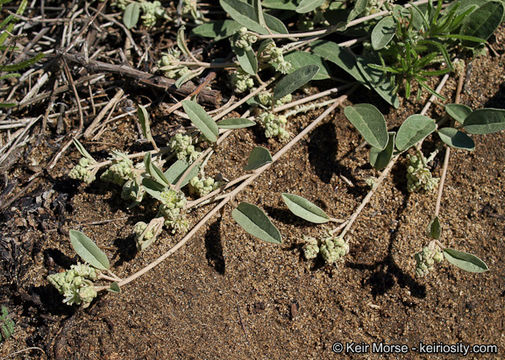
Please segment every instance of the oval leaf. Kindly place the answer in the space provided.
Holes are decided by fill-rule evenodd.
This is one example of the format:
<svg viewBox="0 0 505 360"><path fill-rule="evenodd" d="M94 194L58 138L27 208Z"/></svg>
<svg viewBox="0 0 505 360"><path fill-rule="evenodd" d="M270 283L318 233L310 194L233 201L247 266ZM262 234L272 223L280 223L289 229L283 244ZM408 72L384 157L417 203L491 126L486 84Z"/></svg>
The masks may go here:
<svg viewBox="0 0 505 360"><path fill-rule="evenodd" d="M307 13L314 10L322 5L325 1L326 0L301 0L299 4L296 8L296 12L301 14L303 13Z"/></svg>
<svg viewBox="0 0 505 360"><path fill-rule="evenodd" d="M105 253L88 237L83 233L79 231L75 230L70 230L69 232L71 244L74 250L79 256L83 261L98 269L102 270L106 270L110 268L110 264L108 259Z"/></svg>
<svg viewBox="0 0 505 360"><path fill-rule="evenodd" d="M264 35L269 34L269 31L259 23L258 15L253 6L239 0L220 0L219 2L222 8L229 14L231 18L250 30ZM264 14L264 19L266 24L271 31L275 33L289 33L282 21L268 14Z"/></svg>
<svg viewBox="0 0 505 360"><path fill-rule="evenodd" d="M473 151L475 147L475 143L469 136L462 132L461 132L454 128L447 127L442 129L438 130L438 134L442 141L446 144L454 148L465 149L463 150Z"/></svg>
<svg viewBox="0 0 505 360"><path fill-rule="evenodd" d="M256 125L257 124L253 121L245 118L228 118L217 122L217 124L218 128L225 129L237 129L249 127Z"/></svg>
<svg viewBox="0 0 505 360"><path fill-rule="evenodd" d="M292 72L304 66L309 65L315 65L319 66L319 70L312 80L322 80L330 78L329 72L327 66L324 61L320 56L310 53L303 51L294 51L284 56L284 59L292 64ZM277 65L273 64L274 68Z"/></svg>
<svg viewBox="0 0 505 360"><path fill-rule="evenodd" d="M388 134L385 120L381 112L374 106L370 104L357 104L352 106L348 106L344 109L344 113L348 120L353 124L363 137L371 146L381 150L385 149L388 143Z"/></svg>
<svg viewBox="0 0 505 360"><path fill-rule="evenodd" d="M467 253L448 248L445 248L443 251L446 259L452 264L456 266L465 271L478 273L485 272L489 270L488 266L479 258L474 255Z"/></svg>
<svg viewBox="0 0 505 360"><path fill-rule="evenodd" d="M125 26L129 29L135 27L138 21L140 13L140 6L137 2L133 2L129 4L128 4L125 9L123 15L123 22Z"/></svg>
<svg viewBox="0 0 505 360"><path fill-rule="evenodd" d="M491 36L501 22L504 11L504 7L502 3L498 1L489 1L486 2L470 14L466 16L461 25L460 34L480 38L486 40Z"/></svg>
<svg viewBox="0 0 505 360"><path fill-rule="evenodd" d="M328 222L330 220L328 215L320 208L311 202L304 198L300 196L292 194L287 193L283 193L282 198L291 212L295 215L301 218L310 222L319 224Z"/></svg>
<svg viewBox="0 0 505 360"><path fill-rule="evenodd" d="M279 231L272 223L264 212L256 206L242 201L232 212L233 219L248 233L264 241L279 244L283 242Z"/></svg>
<svg viewBox="0 0 505 360"><path fill-rule="evenodd" d="M446 104L445 107L446 112L456 121L462 124L464 124L466 117L472 113L472 109L469 107L465 105L459 104Z"/></svg>
<svg viewBox="0 0 505 360"><path fill-rule="evenodd" d="M224 39L236 33L242 26L242 25L237 22L233 20L222 20L214 22L202 24L194 28L192 31L193 34L199 36L212 38L216 41Z"/></svg>
<svg viewBox="0 0 505 360"><path fill-rule="evenodd" d="M436 128L436 124L434 120L428 117L423 115L416 114L408 117L402 124L399 129L397 133L396 142L396 146L399 151L403 151L409 148L432 133Z"/></svg>
<svg viewBox="0 0 505 360"><path fill-rule="evenodd" d="M266 148L259 146L254 148L251 152L249 156L247 165L244 168L244 170L253 170L259 168L264 165L272 162L272 158L270 152Z"/></svg>
<svg viewBox="0 0 505 360"><path fill-rule="evenodd" d="M205 111L199 104L191 100L183 100L182 103L184 110L190 119L193 124L199 129L206 139L212 142L216 142L219 131L217 126L215 122Z"/></svg>
<svg viewBox="0 0 505 360"><path fill-rule="evenodd" d="M117 282L113 282L107 290L114 293L118 293L118 295L121 291L118 283Z"/></svg>
<svg viewBox="0 0 505 360"><path fill-rule="evenodd" d="M307 65L302 67L287 75L278 82L274 89L274 99L279 99L291 93L307 83L315 77L319 70L319 65Z"/></svg>
<svg viewBox="0 0 505 360"><path fill-rule="evenodd" d="M375 169L380 170L384 169L389 163L393 155L394 145L396 132L389 132L389 138L388 143L385 149L381 150L371 146L369 158L370 163Z"/></svg>
<svg viewBox="0 0 505 360"><path fill-rule="evenodd" d="M441 233L441 228L438 216L434 216L436 217L430 222L428 230L429 234L430 237L434 239L440 239Z"/></svg>
<svg viewBox="0 0 505 360"><path fill-rule="evenodd" d="M241 68L247 73L251 75L255 75L258 69L258 63L255 52L251 49L244 50L244 49L233 47L233 52L237 55L237 59Z"/></svg>
<svg viewBox="0 0 505 360"><path fill-rule="evenodd" d="M395 34L396 28L395 21L392 16L387 16L378 22L372 31L371 35L371 39L372 47L376 50L382 49L388 45L393 38Z"/></svg>
<svg viewBox="0 0 505 360"><path fill-rule="evenodd" d="M500 130L505 130L505 110L501 109L486 108L488 109L479 109L474 111L465 119L464 124L464 128L468 133L473 134L487 134L502 131Z"/></svg>

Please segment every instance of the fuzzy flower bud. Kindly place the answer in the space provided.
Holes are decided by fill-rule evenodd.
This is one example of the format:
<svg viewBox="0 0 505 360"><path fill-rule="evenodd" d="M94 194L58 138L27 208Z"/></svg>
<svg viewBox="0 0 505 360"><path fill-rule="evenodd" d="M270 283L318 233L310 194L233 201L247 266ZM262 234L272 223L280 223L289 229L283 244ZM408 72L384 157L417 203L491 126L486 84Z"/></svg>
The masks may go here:
<svg viewBox="0 0 505 360"><path fill-rule="evenodd" d="M303 249L304 257L308 260L315 259L318 255L320 251L320 250L317 238L306 236L304 234L303 238L305 242L305 246L304 244Z"/></svg>
<svg viewBox="0 0 505 360"><path fill-rule="evenodd" d="M186 162L191 163L196 160L201 153L200 149L194 146L192 137L188 135L184 135L180 133L175 134L169 142L169 146L172 151L176 153L178 159L188 161Z"/></svg>
<svg viewBox="0 0 505 360"><path fill-rule="evenodd" d="M95 163L88 158L82 157L77 165L73 167L69 173L69 177L73 179L82 181L89 184L95 180L95 172L91 171L91 166Z"/></svg>
<svg viewBox="0 0 505 360"><path fill-rule="evenodd" d="M285 128L287 121L286 117L281 115L276 115L270 112L264 112L260 114L258 121L264 126L265 130L265 136L268 138L276 136L281 140L285 140L289 138L289 134Z"/></svg>
<svg viewBox="0 0 505 360"><path fill-rule="evenodd" d="M221 185L219 181L215 181L212 177L204 177L194 176L189 182L189 190L191 194L198 197L202 197L217 189Z"/></svg>
<svg viewBox="0 0 505 360"><path fill-rule="evenodd" d="M113 153L112 163L106 171L101 175L100 179L103 181L110 182L122 186L129 180L132 178L133 162L124 154L117 152Z"/></svg>
<svg viewBox="0 0 505 360"><path fill-rule="evenodd" d="M342 238L338 237L334 238L333 237L329 237L321 241L320 252L322 256L326 263L331 264L335 263L349 253L349 246Z"/></svg>
<svg viewBox="0 0 505 360"><path fill-rule="evenodd" d="M410 165L407 168L407 188L409 192L432 191L438 184L440 178L434 178L431 173L428 167L423 163L427 160L424 158L424 162L417 156L406 155Z"/></svg>
<svg viewBox="0 0 505 360"><path fill-rule="evenodd" d="M444 259L441 249L432 242L427 246L423 247L422 251L415 254L416 266L416 276L422 277L428 274L434 267L435 262L440 263Z"/></svg>
<svg viewBox="0 0 505 360"><path fill-rule="evenodd" d="M63 302L70 305L82 305L86 308L97 295L97 294L92 281L97 279L97 274L95 269L88 265L84 264L71 265L70 270L50 275L47 278L50 283L64 296Z"/></svg>
<svg viewBox="0 0 505 360"><path fill-rule="evenodd" d="M165 224L167 227L172 229L172 233L179 231L184 231L187 229L188 225L185 214L185 206L187 201L182 191L177 191L169 189L164 191L161 195L162 199L162 204L159 209L159 214L165 218Z"/></svg>

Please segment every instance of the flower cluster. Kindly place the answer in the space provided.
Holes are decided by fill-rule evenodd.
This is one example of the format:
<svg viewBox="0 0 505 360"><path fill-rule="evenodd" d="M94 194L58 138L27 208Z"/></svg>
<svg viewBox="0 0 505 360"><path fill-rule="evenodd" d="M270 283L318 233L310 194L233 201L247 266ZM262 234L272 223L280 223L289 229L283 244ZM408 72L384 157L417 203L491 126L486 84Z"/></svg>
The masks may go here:
<svg viewBox="0 0 505 360"><path fill-rule="evenodd" d="M440 248L432 242L427 246L423 247L422 251L415 254L416 266L416 275L420 277L427 275L429 271L433 269L435 262L438 263L442 262L444 257L442 252Z"/></svg>
<svg viewBox="0 0 505 360"><path fill-rule="evenodd" d="M165 9L159 1L155 1L151 2L147 1L141 1L140 6L143 12L141 18L145 27L149 28L153 27L156 23L158 19L163 18L169 18Z"/></svg>
<svg viewBox="0 0 505 360"><path fill-rule="evenodd" d="M204 177L194 176L189 182L189 189L190 193L198 197L202 197L217 189L221 184L220 182L215 180L211 177Z"/></svg>
<svg viewBox="0 0 505 360"><path fill-rule="evenodd" d="M182 0L182 15L187 17L191 17L197 25L203 23L204 18L202 13L198 10L197 4L197 0Z"/></svg>
<svg viewBox="0 0 505 360"><path fill-rule="evenodd" d="M163 71L165 76L172 79L177 79L181 77L190 71L188 67L183 65L179 65L179 60L181 56L180 50L172 47L166 52L162 53L161 59L159 60L158 65L161 71Z"/></svg>
<svg viewBox="0 0 505 360"><path fill-rule="evenodd" d="M434 189L438 184L440 178L434 178L429 170L425 164L426 163L426 159L415 156L407 155L407 159L409 160L410 164L407 169L407 188L409 192L430 191Z"/></svg>
<svg viewBox="0 0 505 360"><path fill-rule="evenodd" d="M283 54L281 49L276 46L275 42L271 41L266 46L261 53L261 60L267 62L271 65L278 71L283 74L289 73L293 68L292 64L284 59Z"/></svg>
<svg viewBox="0 0 505 360"><path fill-rule="evenodd" d="M112 163L110 167L99 177L103 181L110 182L118 185L123 186L126 182L132 178L133 162L126 156L128 155L118 152L113 152Z"/></svg>
<svg viewBox="0 0 505 360"><path fill-rule="evenodd" d="M257 98L261 105L263 105L267 107L274 106L279 106L288 103L292 101L292 96L293 95L289 94L281 98L274 101L273 95L271 92L267 91L263 91L257 95Z"/></svg>
<svg viewBox="0 0 505 360"><path fill-rule="evenodd" d="M92 301L97 295L97 292L94 287L92 281L97 280L97 271L89 265L81 264L71 266L70 270L50 275L47 278L50 283L65 297L63 302L72 305L82 305L87 308Z"/></svg>
<svg viewBox="0 0 505 360"><path fill-rule="evenodd" d="M252 44L254 44L257 40L257 39L256 35L249 33L246 27L241 27L236 34L233 35L230 40L232 46L238 48L245 50L249 50L252 49Z"/></svg>
<svg viewBox="0 0 505 360"><path fill-rule="evenodd" d="M394 4L394 0L368 0L366 6L365 15L371 15L379 12L385 10L390 10Z"/></svg>
<svg viewBox="0 0 505 360"><path fill-rule="evenodd" d="M182 191L176 191L171 189L167 189L161 193L161 205L159 209L159 214L164 217L165 221L164 223L167 227L172 229L172 233L179 231L183 232L187 230L188 226L189 225L185 215L185 208L187 201L185 196Z"/></svg>
<svg viewBox="0 0 505 360"><path fill-rule="evenodd" d="M345 256L349 253L349 245L340 237L334 237L330 235L321 239L317 239L313 237L304 236L305 245L303 246L304 255L307 260L315 259L319 254L327 264L334 264Z"/></svg>
<svg viewBox="0 0 505 360"><path fill-rule="evenodd" d="M240 68L235 71L231 73L231 80L233 88L236 93L242 93L255 86L254 80L251 76L251 75L247 73Z"/></svg>
<svg viewBox="0 0 505 360"><path fill-rule="evenodd" d="M73 167L69 173L69 177L73 179L82 181L89 184L95 180L96 172L92 170L91 165L94 165L96 162L86 157L82 157L79 161L79 163Z"/></svg>
<svg viewBox="0 0 505 360"><path fill-rule="evenodd" d="M169 143L169 148L170 146L171 151L175 152L178 159L188 161L186 162L191 163L196 160L201 153L200 149L194 146L192 137L188 135L183 135L182 133L178 133L173 136Z"/></svg>
<svg viewBox="0 0 505 360"><path fill-rule="evenodd" d="M285 128L287 122L287 118L282 115L276 115L271 112L264 112L259 115L258 120L265 128L265 137L270 138L276 136L281 140L285 140L289 138L289 134Z"/></svg>

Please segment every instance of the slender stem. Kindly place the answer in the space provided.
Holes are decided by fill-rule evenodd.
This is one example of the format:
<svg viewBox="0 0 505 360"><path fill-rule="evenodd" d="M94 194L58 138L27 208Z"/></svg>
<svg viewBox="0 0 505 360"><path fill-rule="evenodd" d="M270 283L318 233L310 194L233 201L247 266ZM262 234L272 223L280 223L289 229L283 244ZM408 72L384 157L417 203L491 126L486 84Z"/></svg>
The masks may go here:
<svg viewBox="0 0 505 360"><path fill-rule="evenodd" d="M341 101L335 103L331 106L294 138L273 156L271 163L267 164L262 167L255 170L252 175L243 182L235 189L228 194L224 199L205 215L180 241L173 247L151 263L142 269L119 282L119 286L123 286L138 278L161 263L174 253L195 235L200 228L222 208L241 191L244 189L267 169L284 154L290 149L302 138L315 128L324 118L330 114L347 99L347 95L342 95L339 99Z"/></svg>

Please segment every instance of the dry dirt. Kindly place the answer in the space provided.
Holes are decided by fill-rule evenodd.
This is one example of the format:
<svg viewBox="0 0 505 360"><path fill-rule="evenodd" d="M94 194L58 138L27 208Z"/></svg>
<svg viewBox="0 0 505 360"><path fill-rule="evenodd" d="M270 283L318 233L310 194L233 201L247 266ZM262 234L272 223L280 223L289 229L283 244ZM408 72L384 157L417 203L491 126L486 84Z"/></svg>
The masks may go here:
<svg viewBox="0 0 505 360"><path fill-rule="evenodd" d="M137 253L131 235L133 224L146 216L141 209L126 210L116 188L98 181L87 187L69 179L66 174L79 157L74 149L2 214L2 267L0 294L17 324L15 334L0 346L0 357L33 345L42 348L50 359L334 359L343 357L331 351L333 342L404 344L414 347L422 343L467 344L497 344L499 354L469 355L469 359L505 359L505 209L505 133L475 137L475 152L453 151L442 202L443 242L449 246L478 255L491 269L483 274L466 273L445 262L425 278L415 278L413 255L429 242L425 231L434 211L436 193L410 194L406 191L405 160L400 161L354 225L348 238L352 248L342 264L333 267L306 261L301 255L302 235L320 235L324 226L315 226L293 216L283 204L280 193L287 192L301 195L321 206L331 216L342 219L350 215L367 193L365 178L378 175L367 163L367 149L357 148L362 140L339 109L236 198L236 203L244 200L264 208L284 237L282 245L266 244L245 233L232 219L230 204L178 252L145 276L123 288L120 295L104 293L87 310L61 305L61 298L44 278L78 260L68 242L68 229L80 229L97 242L112 261L114 272L122 277L135 272L172 247L179 239L166 233L144 253ZM505 30L502 26L492 45L496 53L472 61L461 102L474 108L487 107L505 108ZM236 130L219 149L206 170L210 175L220 172L230 180L239 175L250 149L259 144L275 153L282 145L268 141L253 129ZM112 147L132 150L139 135L131 117L110 126L97 142L84 143L94 156L105 158ZM26 149L24 158L7 175L24 183L31 174L27 166L34 158L43 164L56 142L45 140ZM395 112L362 90L346 104L372 101L382 108L391 127L423 107L406 102ZM295 135L317 116L321 111L290 119L289 131ZM154 118L154 133L164 140L169 129L161 113ZM401 356L385 355L381 358L438 359L446 356L411 353ZM442 93L449 98L454 98L456 83L451 79ZM193 225L210 208L204 206L191 217ZM438 154L433 173L440 176L443 157ZM36 349L17 358L45 358ZM380 358L371 352L349 358ZM435 107L433 118L441 111Z"/></svg>

